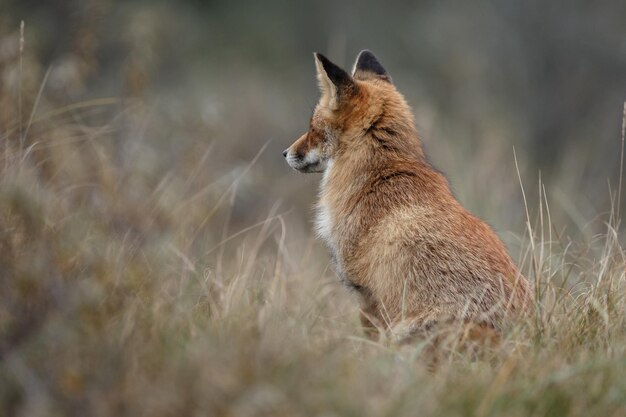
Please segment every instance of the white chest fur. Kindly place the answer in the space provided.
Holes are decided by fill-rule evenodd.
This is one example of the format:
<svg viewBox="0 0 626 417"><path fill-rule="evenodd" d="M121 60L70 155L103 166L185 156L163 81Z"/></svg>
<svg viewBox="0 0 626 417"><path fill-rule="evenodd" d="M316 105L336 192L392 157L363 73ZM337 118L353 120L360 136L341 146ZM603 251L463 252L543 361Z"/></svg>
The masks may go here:
<svg viewBox="0 0 626 417"><path fill-rule="evenodd" d="M327 244L331 244L332 220L330 210L328 206L322 202L320 202L317 208L316 214L315 227L318 237L322 238Z"/></svg>
<svg viewBox="0 0 626 417"><path fill-rule="evenodd" d="M316 213L315 228L317 235L325 241L327 245L333 248L332 239L333 220L331 211L328 203L325 199L325 192L332 168L332 161L329 162L320 185L320 200L318 203Z"/></svg>

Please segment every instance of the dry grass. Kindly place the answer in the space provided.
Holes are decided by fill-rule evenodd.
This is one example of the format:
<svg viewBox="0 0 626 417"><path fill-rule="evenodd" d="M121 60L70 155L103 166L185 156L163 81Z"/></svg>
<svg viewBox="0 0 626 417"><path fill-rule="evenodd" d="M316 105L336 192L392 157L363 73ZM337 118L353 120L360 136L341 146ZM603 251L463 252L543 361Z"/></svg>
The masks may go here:
<svg viewBox="0 0 626 417"><path fill-rule="evenodd" d="M163 123L140 104L98 100L56 109L35 109L25 122L14 121L3 133L0 168L0 415L110 415L425 416L618 416L626 414L626 264L619 223L619 190L609 214L595 219L605 231L585 241L572 241L554 225L543 185L538 186L540 206L530 211L520 262L526 274L535 281L538 300L530 321L507 329L502 344L471 358L450 345L445 360L431 373L422 358L423 342L397 347L364 339L358 324L355 302L327 268L327 258L304 226L287 217L278 204L251 221L235 212L241 187L272 187L249 174L256 161L225 171L210 142L190 140L167 152L144 139L163 127Z"/></svg>

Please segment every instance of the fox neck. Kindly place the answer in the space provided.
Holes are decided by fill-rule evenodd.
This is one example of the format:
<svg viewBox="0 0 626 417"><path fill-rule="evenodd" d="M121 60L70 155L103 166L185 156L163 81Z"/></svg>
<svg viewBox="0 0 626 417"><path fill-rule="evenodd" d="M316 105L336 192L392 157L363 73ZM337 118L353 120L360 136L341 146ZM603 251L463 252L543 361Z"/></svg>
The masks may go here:
<svg viewBox="0 0 626 417"><path fill-rule="evenodd" d="M376 200L387 200L392 207L402 203L403 194L400 189L396 196L378 196L379 190L373 184L382 176L393 176L399 173L423 177L424 185L433 181L438 184L441 177L425 160L417 136L400 141L396 138L387 138L393 146L393 150L385 149L374 137L360 137L360 146L354 146L337 153L336 157L330 161L320 184L319 201L317 205L316 228L317 233L325 242L337 264L338 270L342 270L349 257L362 237L373 224L388 213L384 204L370 204ZM435 189L447 195L447 184Z"/></svg>

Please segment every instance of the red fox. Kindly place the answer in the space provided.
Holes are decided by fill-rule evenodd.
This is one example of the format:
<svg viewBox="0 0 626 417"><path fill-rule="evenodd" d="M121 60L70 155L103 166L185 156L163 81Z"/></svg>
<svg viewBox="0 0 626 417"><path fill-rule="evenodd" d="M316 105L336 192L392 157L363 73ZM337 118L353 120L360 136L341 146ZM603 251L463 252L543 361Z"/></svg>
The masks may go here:
<svg viewBox="0 0 626 417"><path fill-rule="evenodd" d="M364 50L358 56L351 75L319 53L314 54L321 97L315 109L307 132L282 153L290 166L303 173L323 172L316 213L316 231L329 248L336 273L345 284L359 293L361 300L361 321L369 337L375 337L382 331L393 340L408 338L439 323L454 321L477 324L498 331L508 313L526 311L532 299L531 285L517 270L499 238L489 226L462 207L452 194L446 178L431 165L424 154L410 108L381 64L370 51Z"/></svg>

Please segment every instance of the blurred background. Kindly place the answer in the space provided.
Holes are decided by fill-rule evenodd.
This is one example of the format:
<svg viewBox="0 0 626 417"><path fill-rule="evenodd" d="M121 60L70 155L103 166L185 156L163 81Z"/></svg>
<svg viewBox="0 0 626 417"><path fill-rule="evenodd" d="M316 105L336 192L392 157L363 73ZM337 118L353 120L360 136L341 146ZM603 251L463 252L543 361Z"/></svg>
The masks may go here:
<svg viewBox="0 0 626 417"><path fill-rule="evenodd" d="M556 219L566 223L588 219L609 208L609 180L614 188L618 180L622 113L626 92L626 2L617 0L591 4L583 1L531 2L482 0L474 2L401 1L382 7L377 1L335 2L156 0L89 0L71 1L1 0L0 5L0 96L6 125L17 113L20 20L25 20L22 89L24 114L29 112L45 77L37 112L94 99L117 98L126 106L131 99L142 106L142 123L125 119L125 129L115 137L119 164L133 164L138 155L150 154L162 164L172 164L186 152L194 155L212 143L214 171L225 174L243 169L266 144L238 196L233 215L246 218L264 214L280 199L282 209L294 208L292 216L308 218L318 179L290 172L279 153L303 132L317 97L312 51L320 51L348 69L359 51L367 47L376 53L414 109L425 146L434 164L447 174L459 199L499 229L521 231L525 220L514 159L515 149L531 207L538 196L540 174ZM564 213L563 205L576 208Z"/></svg>
<svg viewBox="0 0 626 417"><path fill-rule="evenodd" d="M603 409L577 415L624 415L611 409L623 397L623 352L607 363L602 345L621 353L623 334L623 234L618 226L620 172L623 110L626 97L626 1L523 1L515 0L356 2L149 0L0 0L0 414L15 415L194 415L254 415L260 404L285 404L284 414L271 408L265 415L335 415L326 409L330 403L343 415L402 415L394 403L436 415L487 415L486 410L462 413L485 393L497 404L562 416L558 404L599 404L598 386L606 393ZM356 304L328 266L328 254L310 230L319 177L291 171L280 153L305 131L318 95L312 52L319 51L349 70L360 49L374 51L413 108L426 150L433 164L447 175L460 202L495 228L525 275L535 283L538 312L550 311L538 327L550 349L538 342L534 362L509 378L505 397L493 397L491 372L478 372L442 385L429 372L406 379L406 389L396 390L398 378L412 366L362 340ZM593 363L604 364L606 379L579 378ZM566 391L551 390L563 375L573 375ZM581 359L562 373L559 368L573 356ZM531 397L549 408L527 408ZM491 415L523 415L501 409ZM306 412L293 412L304 403Z"/></svg>

